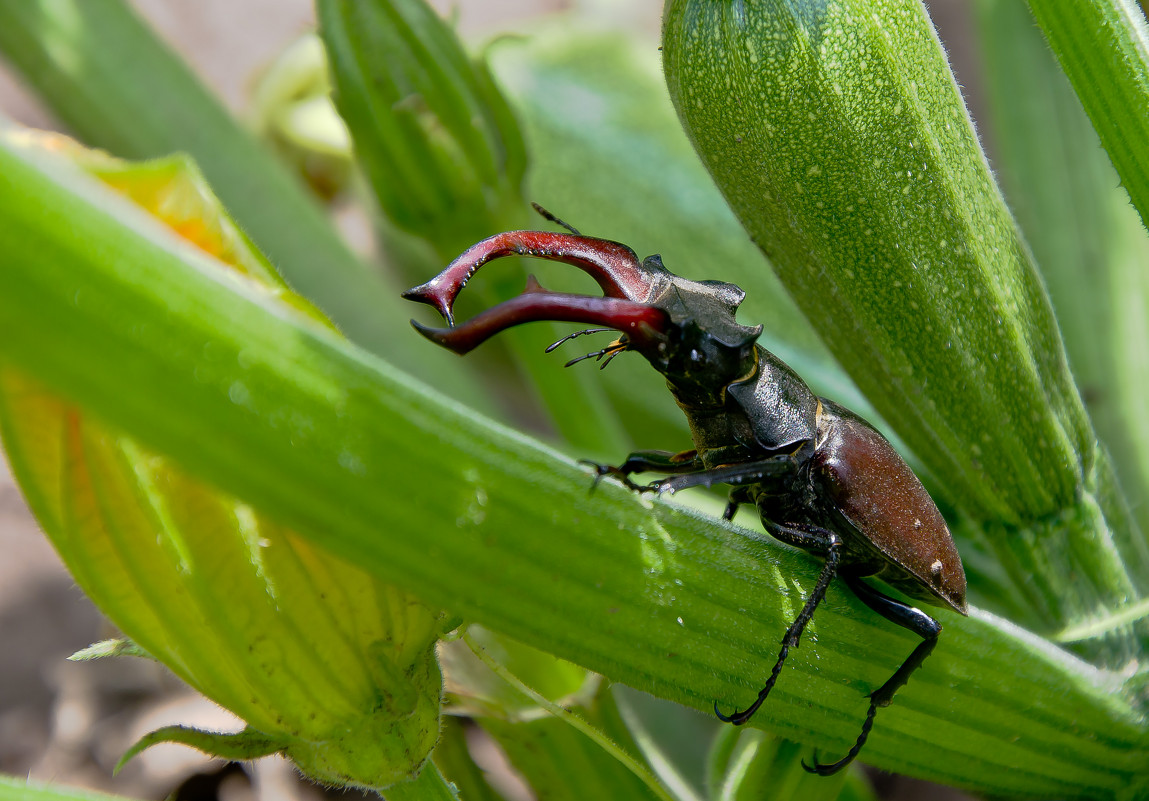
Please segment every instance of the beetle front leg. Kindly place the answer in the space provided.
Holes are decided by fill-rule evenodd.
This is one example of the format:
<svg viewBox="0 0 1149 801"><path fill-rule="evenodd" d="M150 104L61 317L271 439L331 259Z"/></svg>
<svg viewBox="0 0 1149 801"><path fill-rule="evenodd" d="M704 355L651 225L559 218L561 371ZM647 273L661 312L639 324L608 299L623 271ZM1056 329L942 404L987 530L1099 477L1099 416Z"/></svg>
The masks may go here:
<svg viewBox="0 0 1149 801"><path fill-rule="evenodd" d="M580 459L581 464L589 465L597 471L592 490L603 477L613 477L619 480L630 489L639 492L652 490L654 488L632 482L629 477L632 473L657 472L669 474L688 473L700 470L703 466L696 450L689 450L676 453L658 450L632 452L623 463L617 467Z"/></svg>
<svg viewBox="0 0 1149 801"><path fill-rule="evenodd" d="M941 628L939 623L921 610L888 597L874 589L857 577L843 576L844 580L857 597L871 609L892 622L918 634L923 639L892 676L879 688L870 694L870 705L860 734L855 743L843 758L833 763L823 764L818 763L816 757L812 766L802 765L807 771L824 776L832 775L852 762L864 745L870 732L878 708L889 706L896 693L934 650Z"/></svg>
<svg viewBox="0 0 1149 801"><path fill-rule="evenodd" d="M822 600L829 585L836 575L840 560L842 540L834 533L810 526L803 526L802 537L817 541L825 549L826 561L815 585L798 615L785 633L777 660L768 679L753 703L742 712L735 712L728 716L720 712L715 701L714 712L720 720L739 726L748 722L765 701L776 682L786 660L790 649L798 646L802 632Z"/></svg>
<svg viewBox="0 0 1149 801"><path fill-rule="evenodd" d="M728 522L732 521L739 507L744 504L753 503L753 499L750 494L748 486L737 486L732 489L729 495L728 503L723 513L723 519Z"/></svg>
<svg viewBox="0 0 1149 801"><path fill-rule="evenodd" d="M784 454L770 457L762 460L743 462L692 472L653 482L648 487L660 494L671 493L697 486L710 487L716 484L747 485L788 474L796 470L796 463L790 454Z"/></svg>

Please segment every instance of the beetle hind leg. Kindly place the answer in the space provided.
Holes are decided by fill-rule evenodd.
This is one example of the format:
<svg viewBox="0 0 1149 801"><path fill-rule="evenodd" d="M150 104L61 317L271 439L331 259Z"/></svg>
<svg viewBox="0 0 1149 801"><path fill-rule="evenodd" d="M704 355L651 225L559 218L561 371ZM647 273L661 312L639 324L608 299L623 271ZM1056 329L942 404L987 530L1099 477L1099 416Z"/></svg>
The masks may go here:
<svg viewBox="0 0 1149 801"><path fill-rule="evenodd" d="M863 582L859 578L844 576L843 578L852 591L870 608L887 619L921 636L922 640L892 676L879 688L870 694L870 703L861 732L855 743L843 758L833 763L820 764L815 756L813 765L802 764L807 771L824 776L832 775L850 764L862 749L868 737L878 709L890 705L896 692L903 686L934 650L941 628L939 623L921 610L888 597Z"/></svg>
<svg viewBox="0 0 1149 801"><path fill-rule="evenodd" d="M720 720L739 726L749 721L765 701L776 682L791 649L798 646L802 632L822 600L829 585L836 576L840 560L841 539L830 531L804 525L800 535L811 541L816 540L825 552L826 560L818 579L798 615L785 633L777 660L770 675L755 701L744 710L727 715L720 712L715 701L714 712Z"/></svg>

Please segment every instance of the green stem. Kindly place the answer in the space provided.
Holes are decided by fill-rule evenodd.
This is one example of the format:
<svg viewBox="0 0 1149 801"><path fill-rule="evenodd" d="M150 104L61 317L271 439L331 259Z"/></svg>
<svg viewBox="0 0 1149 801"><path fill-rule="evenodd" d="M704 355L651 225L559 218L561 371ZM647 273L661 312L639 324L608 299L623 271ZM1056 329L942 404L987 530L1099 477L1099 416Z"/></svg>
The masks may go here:
<svg viewBox="0 0 1149 801"><path fill-rule="evenodd" d="M1028 0L1028 5L1079 97L1144 223L1149 224L1149 57L1149 29L1144 12L1134 0Z"/></svg>
<svg viewBox="0 0 1149 801"><path fill-rule="evenodd" d="M445 388L461 385L458 394L482 405L479 386L465 381L457 360L448 354L418 352L395 345L409 337L408 310L393 287L353 255L312 197L236 120L123 0L58 4L47 0L0 0L0 52L69 129L86 143L128 159L149 159L181 151L191 154L230 213L294 288L320 306L350 339Z"/></svg>
<svg viewBox="0 0 1149 801"><path fill-rule="evenodd" d="M555 717L562 720L594 742L612 757L624 766L648 787L655 796L666 801L678 801L661 784L642 763L633 757L603 733L571 711L551 701L525 684L490 656L483 647L465 631L461 637L478 659L502 680Z"/></svg>
<svg viewBox="0 0 1149 801"><path fill-rule="evenodd" d="M429 761L414 780L394 785L383 791L384 798L388 801L459 801L459 796L454 785L449 782L434 763Z"/></svg>
<svg viewBox="0 0 1149 801"><path fill-rule="evenodd" d="M0 366L27 371L113 426L380 578L440 607L642 690L705 709L744 704L773 664L777 641L819 573L812 559L764 542L764 537L667 503L652 504L607 481L588 499L589 473L568 460L449 401L243 283L140 215L136 209L64 165L16 152L0 141ZM997 794L1111 797L1145 785L1149 745L1142 717L1118 694L1120 677L1094 669L993 617L976 611L969 619L941 613L946 629L933 656L882 715L865 755L873 764ZM757 726L835 752L852 744L865 711L865 695L887 677L895 654L912 647L906 635L833 586Z"/></svg>

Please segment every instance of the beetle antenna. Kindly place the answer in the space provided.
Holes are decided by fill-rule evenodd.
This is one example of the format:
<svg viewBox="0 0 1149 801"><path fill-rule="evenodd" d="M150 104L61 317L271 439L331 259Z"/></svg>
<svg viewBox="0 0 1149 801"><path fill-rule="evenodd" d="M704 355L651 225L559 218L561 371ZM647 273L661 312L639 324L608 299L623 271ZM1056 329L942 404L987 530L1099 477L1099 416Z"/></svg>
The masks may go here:
<svg viewBox="0 0 1149 801"><path fill-rule="evenodd" d="M566 363L563 367L568 367L591 358L601 361L604 356L607 357L605 362L599 368L604 369L618 354L631 348L630 342L621 338L598 351L591 352L573 359Z"/></svg>
<svg viewBox="0 0 1149 801"><path fill-rule="evenodd" d="M599 370L604 370L618 354L622 353L628 349L627 345L623 344L608 355L604 362L600 366Z"/></svg>
<svg viewBox="0 0 1149 801"><path fill-rule="evenodd" d="M585 360L593 358L601 358L610 348L603 348L605 349L595 352L591 352L581 356L576 357L567 362L564 367L570 367Z"/></svg>
<svg viewBox="0 0 1149 801"><path fill-rule="evenodd" d="M563 337L550 345L545 349L545 353L550 353L567 341L583 335L612 331L614 329L608 328L590 328L575 332Z"/></svg>
<svg viewBox="0 0 1149 801"><path fill-rule="evenodd" d="M535 211L540 214L543 218L564 228L576 236L581 236L581 232L561 219L557 217L539 204L532 201L531 204Z"/></svg>
<svg viewBox="0 0 1149 801"><path fill-rule="evenodd" d="M615 341L601 350L592 352L586 354L575 358L567 362L563 367L569 367L580 362L590 359L600 360L605 356L612 356L628 348L628 344Z"/></svg>

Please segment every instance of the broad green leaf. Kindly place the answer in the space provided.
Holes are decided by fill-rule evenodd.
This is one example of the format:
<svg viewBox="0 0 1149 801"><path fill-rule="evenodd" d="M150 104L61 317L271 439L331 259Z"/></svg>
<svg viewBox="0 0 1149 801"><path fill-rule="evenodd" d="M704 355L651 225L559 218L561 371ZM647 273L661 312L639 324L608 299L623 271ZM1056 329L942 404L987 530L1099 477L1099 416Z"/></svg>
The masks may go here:
<svg viewBox="0 0 1149 801"><path fill-rule="evenodd" d="M192 250L84 175L2 144L0 159L0 363L28 373L150 449L382 580L496 631L637 688L701 709L745 703L773 663L778 639L817 577L816 563L757 534L672 504L645 500L607 482L588 500L588 472L544 447L455 405L358 348L229 276L225 267ZM1122 675L1095 668L987 613L975 610L969 619L940 613L945 630L930 660L879 716L865 755L873 764L998 795L1015 794L1103 798L1146 792L1149 741L1143 718L1120 694ZM913 640L834 586L755 724L829 754L844 752L857 736L869 691L886 680Z"/></svg>
<svg viewBox="0 0 1149 801"><path fill-rule="evenodd" d="M1028 5L1079 97L1144 223L1149 220L1149 55L1149 30L1144 11L1134 0L1028 0Z"/></svg>
<svg viewBox="0 0 1149 801"><path fill-rule="evenodd" d="M380 788L415 774L437 740L441 682L433 647L441 626L435 611L314 546L230 495L211 489L173 464L46 389L22 369L0 359L0 434L14 473L45 532L87 595L139 646L195 688L245 720L249 728L238 734L205 733L177 726L155 731L133 746L124 759L157 742L178 742L236 760L283 751L309 776L330 784ZM181 158L134 166L62 146L52 137L53 150L68 153L121 195L132 199L195 249L219 259L233 271L220 277L243 283L289 315L327 328L320 314L290 292L226 217L194 168ZM236 384L234 400L242 402L243 388Z"/></svg>
<svg viewBox="0 0 1149 801"><path fill-rule="evenodd" d="M703 796L706 785L706 752L701 746L713 740L717 732L727 727L709 711L700 712L632 689L624 685L614 684L611 688L618 714L638 749L659 779L679 798L685 801Z"/></svg>
<svg viewBox="0 0 1149 801"><path fill-rule="evenodd" d="M471 632L463 632L462 638L483 665L545 714L540 718L529 713L479 718L501 742L519 768L544 795L567 794L577 797L604 797L604 793L638 794L664 801L675 801L666 788L662 786L639 756L629 733L615 710L613 698L598 677L587 683L580 699L570 698L558 703L547 698L510 671ZM566 728L564 732L549 724L559 724ZM578 753L581 759L562 756ZM572 764L581 762L576 771L571 770Z"/></svg>
<svg viewBox="0 0 1149 801"><path fill-rule="evenodd" d="M1149 585L1149 554L1115 485L1107 456L1097 445L1068 365L1052 309L1030 254L995 184L930 21L919 0L843 0L812 6L769 0L673 0L665 17L663 54L668 86L686 130L725 197L836 357L957 505L983 527L987 544L1015 581L1026 581L1032 623L1047 632L1135 601ZM1138 655L1149 626L1139 623L1077 647L1111 665L1121 664Z"/></svg>

